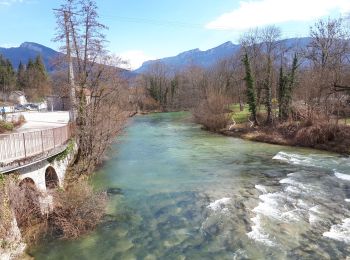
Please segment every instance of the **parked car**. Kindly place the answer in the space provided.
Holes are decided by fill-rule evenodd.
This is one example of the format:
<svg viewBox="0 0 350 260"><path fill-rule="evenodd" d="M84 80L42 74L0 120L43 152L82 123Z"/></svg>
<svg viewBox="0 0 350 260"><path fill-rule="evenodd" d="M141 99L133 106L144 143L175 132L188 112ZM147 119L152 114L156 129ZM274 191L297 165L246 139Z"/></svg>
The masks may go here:
<svg viewBox="0 0 350 260"><path fill-rule="evenodd" d="M33 110L31 111L35 110L38 110L38 105L30 103L29 103L25 105L25 108L28 110Z"/></svg>
<svg viewBox="0 0 350 260"><path fill-rule="evenodd" d="M15 105L15 111L23 111L27 110L26 106L20 104L16 104L18 105Z"/></svg>

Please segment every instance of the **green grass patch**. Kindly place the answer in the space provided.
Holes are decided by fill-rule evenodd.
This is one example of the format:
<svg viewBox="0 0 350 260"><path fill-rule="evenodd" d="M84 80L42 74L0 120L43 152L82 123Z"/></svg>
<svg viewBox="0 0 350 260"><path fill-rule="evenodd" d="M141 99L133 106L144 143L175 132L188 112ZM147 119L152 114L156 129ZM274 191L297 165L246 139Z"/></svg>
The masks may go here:
<svg viewBox="0 0 350 260"><path fill-rule="evenodd" d="M14 125L12 123L3 121L0 121L0 133L3 133L8 131L12 131L14 129Z"/></svg>
<svg viewBox="0 0 350 260"><path fill-rule="evenodd" d="M231 106L230 104L230 108L233 112L232 115L232 119L234 119L237 124L240 124L248 122L248 120L251 114L249 110L249 106L248 104L244 105L244 107L243 111L240 111L240 105L238 104L232 104ZM266 115L267 111L265 106L261 105L259 109L258 107L257 113L261 115ZM279 111L274 109L273 112L273 113L277 113Z"/></svg>
<svg viewBox="0 0 350 260"><path fill-rule="evenodd" d="M344 119L340 119L339 122L339 123L347 125L350 125L350 118L342 118Z"/></svg>

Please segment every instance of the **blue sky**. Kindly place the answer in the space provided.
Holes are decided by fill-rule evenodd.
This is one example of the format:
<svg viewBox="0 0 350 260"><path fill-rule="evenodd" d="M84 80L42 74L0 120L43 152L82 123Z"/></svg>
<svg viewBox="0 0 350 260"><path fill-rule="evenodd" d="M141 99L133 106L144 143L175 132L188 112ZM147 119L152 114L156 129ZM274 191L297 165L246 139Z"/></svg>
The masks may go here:
<svg viewBox="0 0 350 260"><path fill-rule="evenodd" d="M281 28L284 37L307 36L310 27L317 19L330 16L337 17L350 12L350 0L243 0L239 1L231 0L98 0L99 12L102 22L108 26L107 37L109 41L108 49L114 53L130 61L132 68L138 67L145 60L175 55L183 51L198 48L205 50L216 46L227 41L237 42L241 33L249 28L258 26L262 27L271 24L275 24ZM55 20L52 9L58 7L62 1L46 0L0 0L0 46L17 46L25 41L36 42L57 49L57 44L50 40L54 37L55 27Z"/></svg>

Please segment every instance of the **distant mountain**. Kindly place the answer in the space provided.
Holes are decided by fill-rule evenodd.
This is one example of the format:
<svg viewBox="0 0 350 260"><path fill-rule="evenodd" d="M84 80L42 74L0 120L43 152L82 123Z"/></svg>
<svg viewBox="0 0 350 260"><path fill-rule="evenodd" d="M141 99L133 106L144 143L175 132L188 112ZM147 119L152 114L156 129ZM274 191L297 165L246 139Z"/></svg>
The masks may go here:
<svg viewBox="0 0 350 260"><path fill-rule="evenodd" d="M240 49L240 45L233 44L232 42L227 42L214 48L204 51L198 50L200 49L195 49L181 53L176 56L172 57L168 57L156 60L147 61L142 64L142 66L134 71L138 73L143 73L147 71L150 67L156 63L162 63L166 66L171 68L175 70L179 70L188 66L193 65L208 68L214 65L219 61L225 58L232 56L237 53ZM310 42L311 38L306 37L304 38L296 38L286 39L279 41L287 47L297 46L302 47L307 46Z"/></svg>
<svg viewBox="0 0 350 260"><path fill-rule="evenodd" d="M29 42L23 42L19 47L7 48L0 48L0 54L6 58L10 60L14 68L17 69L20 62L26 65L29 59L35 59L39 54L42 58L46 68L49 73L53 72L57 69L54 64L58 57L65 55L63 54L43 45L37 43ZM134 78L137 74L137 73L123 69L120 70L121 75L127 79Z"/></svg>
<svg viewBox="0 0 350 260"><path fill-rule="evenodd" d="M55 69L53 65L55 59L56 59L62 54L52 49L42 45L36 43L30 42L23 42L19 47L7 48L0 48L0 53L5 57L10 60L14 68L17 69L20 62L26 65L29 59L35 59L37 55L40 55L48 71L51 72Z"/></svg>
<svg viewBox="0 0 350 260"><path fill-rule="evenodd" d="M164 64L172 69L177 70L187 67L191 65L199 66L204 68L208 68L214 65L219 61L235 54L239 51L241 45L234 44L231 42L227 42L214 48L204 51L197 49L195 49L181 53L173 57L168 57L156 60L147 61L139 68L133 71L121 69L121 75L128 79L135 78L138 74L146 72L153 64L160 62ZM25 65L31 57L32 60L39 54L42 58L46 67L49 72L54 72L55 70L54 62L59 56L63 54L40 44L31 42L25 42L18 47L10 48L0 48L0 54L9 59L16 70L21 60ZM311 39L306 37L304 38L295 38L280 40L287 47L297 46L304 47L310 43Z"/></svg>

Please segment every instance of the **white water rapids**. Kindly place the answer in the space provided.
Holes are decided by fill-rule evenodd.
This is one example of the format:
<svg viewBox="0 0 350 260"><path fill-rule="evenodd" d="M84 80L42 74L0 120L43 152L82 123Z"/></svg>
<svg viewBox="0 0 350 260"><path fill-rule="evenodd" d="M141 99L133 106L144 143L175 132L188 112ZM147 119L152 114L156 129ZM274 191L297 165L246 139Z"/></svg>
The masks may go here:
<svg viewBox="0 0 350 260"><path fill-rule="evenodd" d="M268 246L278 246L283 247L278 234L274 233L273 225L277 224L286 227L287 232L292 232L293 226L297 229L314 228L321 230L329 230L323 232L322 235L327 238L343 242L350 246L350 206L345 204L350 202L350 198L345 197L350 195L349 189L350 185L350 160L346 158L340 158L338 162L334 157L317 155L305 155L283 152L279 152L272 159L285 163L329 170L329 176L325 175L311 174L306 171L294 172L279 181L281 185L275 192L268 192L269 188L260 184L254 186L261 194L259 197L260 203L251 211L256 214L251 220L253 224L251 227L252 231L247 233L250 238L256 241L263 243ZM338 186L345 186L347 193L338 192L333 193L330 187L335 184ZM336 212L331 212L333 208ZM273 186L272 190L277 188ZM334 219L332 215L336 216Z"/></svg>

